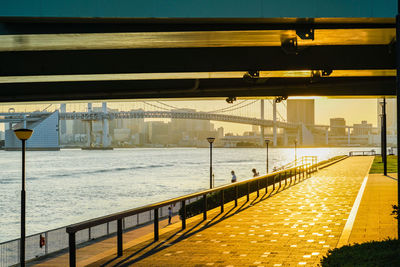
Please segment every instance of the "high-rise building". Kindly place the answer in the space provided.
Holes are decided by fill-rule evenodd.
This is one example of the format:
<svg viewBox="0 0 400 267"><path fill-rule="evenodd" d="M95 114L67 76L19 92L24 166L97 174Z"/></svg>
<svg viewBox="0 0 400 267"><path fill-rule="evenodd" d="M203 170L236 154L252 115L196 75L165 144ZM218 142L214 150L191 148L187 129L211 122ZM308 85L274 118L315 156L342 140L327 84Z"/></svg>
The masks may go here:
<svg viewBox="0 0 400 267"><path fill-rule="evenodd" d="M287 121L289 122L298 123L302 123L308 125L314 125L315 121L314 100L315 99L290 99L288 100L287 101Z"/></svg>
<svg viewBox="0 0 400 267"><path fill-rule="evenodd" d="M346 135L346 130L345 125L346 127L345 119L343 118L331 118L330 121L330 135L337 136L342 136Z"/></svg>
<svg viewBox="0 0 400 267"><path fill-rule="evenodd" d="M390 135L396 135L397 133L397 115L396 117L397 108L396 99L394 98L388 98L390 99L386 99L386 116L387 134ZM377 99L377 115L378 113L377 123L379 132L380 132L381 126L381 121L382 107L380 103L384 100L381 99Z"/></svg>
<svg viewBox="0 0 400 267"><path fill-rule="evenodd" d="M367 135L371 134L372 130L372 124L368 124L367 121L362 121L361 124L353 124L353 135Z"/></svg>

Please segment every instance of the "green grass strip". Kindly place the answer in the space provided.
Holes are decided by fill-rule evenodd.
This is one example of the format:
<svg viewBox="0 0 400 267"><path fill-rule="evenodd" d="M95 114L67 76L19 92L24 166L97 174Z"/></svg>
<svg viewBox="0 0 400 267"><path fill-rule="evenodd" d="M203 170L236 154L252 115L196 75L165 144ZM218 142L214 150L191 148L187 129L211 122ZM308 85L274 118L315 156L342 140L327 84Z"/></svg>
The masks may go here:
<svg viewBox="0 0 400 267"><path fill-rule="evenodd" d="M371 174L378 173L383 173L383 166L382 157L380 156L375 156L373 163L371 167L370 172ZM391 155L386 157L388 161L387 164L387 172L390 173L396 173L397 171L397 156Z"/></svg>

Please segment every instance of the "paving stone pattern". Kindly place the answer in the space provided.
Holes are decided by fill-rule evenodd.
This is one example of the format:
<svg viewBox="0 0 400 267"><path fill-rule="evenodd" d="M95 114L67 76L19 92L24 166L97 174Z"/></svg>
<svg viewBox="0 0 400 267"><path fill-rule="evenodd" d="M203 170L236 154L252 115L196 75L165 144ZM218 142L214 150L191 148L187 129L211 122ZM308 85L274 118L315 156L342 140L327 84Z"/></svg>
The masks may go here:
<svg viewBox="0 0 400 267"><path fill-rule="evenodd" d="M97 266L101 264L125 266L131 265L140 266L281 266L316 265L320 262L320 258L330 249L336 246L363 180L368 173L373 157L352 157L319 171L310 178L292 186L280 189L278 193L275 192L259 200L254 193L250 202L245 203L246 197L242 198L237 209L232 209L226 204L225 214L219 214L218 210L211 211L207 221L200 221L189 224L186 230L162 235L159 242L146 242L125 250L123 257L119 258L112 256L97 262L92 266Z"/></svg>
<svg viewBox="0 0 400 267"><path fill-rule="evenodd" d="M349 243L361 243L369 241L380 241L389 238L397 238L397 220L391 214L393 204L397 204L397 174L389 174L389 176L385 176L382 174L370 174L368 180L352 230L349 240Z"/></svg>

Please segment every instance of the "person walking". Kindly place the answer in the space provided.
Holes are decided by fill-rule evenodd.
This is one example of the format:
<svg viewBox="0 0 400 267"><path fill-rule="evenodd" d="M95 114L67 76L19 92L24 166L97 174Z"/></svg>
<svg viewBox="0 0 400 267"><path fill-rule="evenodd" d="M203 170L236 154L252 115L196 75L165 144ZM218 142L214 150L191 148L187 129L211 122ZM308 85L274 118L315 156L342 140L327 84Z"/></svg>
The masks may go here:
<svg viewBox="0 0 400 267"><path fill-rule="evenodd" d="M172 214L172 208L170 207L168 207L168 224L171 224Z"/></svg>
<svg viewBox="0 0 400 267"><path fill-rule="evenodd" d="M237 181L237 178L234 171L232 169L231 173L232 177L231 182L233 183Z"/></svg>
<svg viewBox="0 0 400 267"><path fill-rule="evenodd" d="M259 174L256 170L255 168L252 169L253 175L253 177L258 177L259 175Z"/></svg>

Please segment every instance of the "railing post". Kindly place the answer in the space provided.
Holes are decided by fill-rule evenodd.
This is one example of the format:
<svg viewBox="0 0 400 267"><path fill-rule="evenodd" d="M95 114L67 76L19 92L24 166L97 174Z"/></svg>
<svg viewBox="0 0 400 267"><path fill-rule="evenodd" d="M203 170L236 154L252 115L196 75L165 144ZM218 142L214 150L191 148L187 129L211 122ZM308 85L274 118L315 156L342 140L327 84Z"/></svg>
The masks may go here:
<svg viewBox="0 0 400 267"><path fill-rule="evenodd" d="M181 203L181 206L183 213L181 220L182 218L182 229L185 229L186 227L186 202L184 199Z"/></svg>
<svg viewBox="0 0 400 267"><path fill-rule="evenodd" d="M46 232L44 233L45 237L45 253L47 256L48 252L48 232Z"/></svg>
<svg viewBox="0 0 400 267"><path fill-rule="evenodd" d="M250 182L248 182L247 185L247 203L249 201L250 187Z"/></svg>
<svg viewBox="0 0 400 267"><path fill-rule="evenodd" d="M268 185L269 178L267 175L266 180L265 193L266 194L268 193L268 189L269 183Z"/></svg>
<svg viewBox="0 0 400 267"><path fill-rule="evenodd" d="M257 180L257 199L259 196L259 180Z"/></svg>
<svg viewBox="0 0 400 267"><path fill-rule="evenodd" d="M285 187L287 184L287 171L285 171Z"/></svg>
<svg viewBox="0 0 400 267"><path fill-rule="evenodd" d="M238 186L235 186L235 207L237 207L238 201Z"/></svg>
<svg viewBox="0 0 400 267"><path fill-rule="evenodd" d="M272 189L274 192L275 188L275 179L276 175L274 175L273 178L273 189Z"/></svg>
<svg viewBox="0 0 400 267"><path fill-rule="evenodd" d="M281 188L282 174L280 171L279 176L279 188Z"/></svg>
<svg viewBox="0 0 400 267"><path fill-rule="evenodd" d="M290 186L292 183L292 169L290 169L290 175L289 173L290 179Z"/></svg>
<svg viewBox="0 0 400 267"><path fill-rule="evenodd" d="M89 227L88 230L88 240L91 240L91 227Z"/></svg>
<svg viewBox="0 0 400 267"><path fill-rule="evenodd" d="M118 219L117 222L117 253L118 257L122 256L123 254L123 234L122 223L122 219Z"/></svg>
<svg viewBox="0 0 400 267"><path fill-rule="evenodd" d="M69 233L69 266L71 267L75 267L76 265L76 247L75 236L75 232L73 233Z"/></svg>
<svg viewBox="0 0 400 267"><path fill-rule="evenodd" d="M203 196L203 220L206 220L207 218L207 196L205 193Z"/></svg>
<svg viewBox="0 0 400 267"><path fill-rule="evenodd" d="M158 241L159 239L159 223L158 208L157 208L155 209L154 210L154 241Z"/></svg>
<svg viewBox="0 0 400 267"><path fill-rule="evenodd" d="M222 188L221 193L221 205L220 203L221 207L221 213L225 212L224 211L224 191Z"/></svg>

